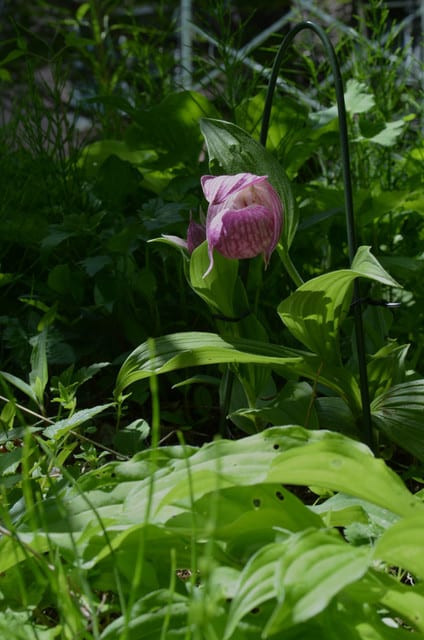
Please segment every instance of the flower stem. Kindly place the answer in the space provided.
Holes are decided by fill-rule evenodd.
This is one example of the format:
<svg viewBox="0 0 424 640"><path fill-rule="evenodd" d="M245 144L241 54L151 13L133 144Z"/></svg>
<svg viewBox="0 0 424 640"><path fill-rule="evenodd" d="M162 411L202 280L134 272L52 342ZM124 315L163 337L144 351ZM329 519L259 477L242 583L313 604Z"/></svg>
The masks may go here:
<svg viewBox="0 0 424 640"><path fill-rule="evenodd" d="M288 274L295 285L297 287L301 286L304 282L297 269L292 261L288 252L284 250L280 243L276 248L279 256Z"/></svg>

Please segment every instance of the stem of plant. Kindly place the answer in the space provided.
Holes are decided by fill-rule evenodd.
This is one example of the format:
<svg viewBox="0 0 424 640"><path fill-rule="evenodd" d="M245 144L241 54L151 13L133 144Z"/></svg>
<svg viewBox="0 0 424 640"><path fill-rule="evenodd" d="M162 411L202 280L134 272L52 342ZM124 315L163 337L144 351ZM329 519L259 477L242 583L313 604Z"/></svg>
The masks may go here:
<svg viewBox="0 0 424 640"><path fill-rule="evenodd" d="M320 26L310 21L303 21L294 26L283 39L275 58L268 87L263 115L260 141L265 147L267 138L274 91L281 64L288 49L296 35L301 31L307 29L311 30L320 38L328 57L332 71L334 80L339 121L339 128L343 175L347 236L350 263L352 263L357 247L354 215L347 122L343 83L336 53L331 42L326 33ZM373 449L373 435L370 404L364 333L361 304L357 303L353 307L359 375L362 409L362 423L360 427L361 439ZM356 301L361 299L358 281L355 279L354 294Z"/></svg>
<svg viewBox="0 0 424 640"><path fill-rule="evenodd" d="M277 247L277 251L280 258L288 274L295 285L297 287L301 286L304 282L291 259L287 251L284 251L283 247L279 244Z"/></svg>

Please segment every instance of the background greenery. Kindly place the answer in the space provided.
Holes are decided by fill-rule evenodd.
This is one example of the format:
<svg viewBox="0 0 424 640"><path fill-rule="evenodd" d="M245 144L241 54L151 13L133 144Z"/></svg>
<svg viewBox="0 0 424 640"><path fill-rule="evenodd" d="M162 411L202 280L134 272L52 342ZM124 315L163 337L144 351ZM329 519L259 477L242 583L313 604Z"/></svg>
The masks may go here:
<svg viewBox="0 0 424 640"><path fill-rule="evenodd" d="M225 402L228 348L209 336L221 326L194 286L188 288L186 265L174 248L152 240L163 234L185 236L188 223L204 207L199 178L210 170L200 118L227 119L258 140L266 86L264 68L270 68L282 34L272 34L249 53L250 64L233 54L286 11L297 9L289 3L264 3L253 15L250 3L195 3L194 22L217 40L195 39L192 90L183 90L178 55L178 2L61 2L3 2L0 72L4 121L0 131L1 438L0 625L13 638L211 638L303 637L332 638L337 629L353 640L424 635L422 574L423 394L424 237L422 63L405 44L400 20L381 3L325 5L330 33L342 65L346 91L359 244L367 246L402 288L374 271L364 284L366 342L376 425L387 425L387 401L395 405L392 432L382 429L375 451L388 465L342 433L357 435L350 415L314 379L315 356L287 372L272 391L273 404L261 397L255 407L246 407L240 387L233 387L230 408ZM281 71L282 86L275 98L267 147L290 178L299 213L299 225L290 254L305 281L348 267L339 143L332 81L319 44L308 34L298 38ZM240 275L261 332L270 344L265 356L284 359L300 346L320 346L320 336L281 323L281 315L293 316L295 305L288 302L294 289L276 254L264 275L260 261L240 265ZM265 355L240 341L230 356L253 385ZM337 343L346 371L355 370L351 313L346 314ZM170 344L162 335L193 331ZM185 368L174 364L186 352ZM306 17L300 9L290 23ZM160 356L162 368L150 366Z"/></svg>

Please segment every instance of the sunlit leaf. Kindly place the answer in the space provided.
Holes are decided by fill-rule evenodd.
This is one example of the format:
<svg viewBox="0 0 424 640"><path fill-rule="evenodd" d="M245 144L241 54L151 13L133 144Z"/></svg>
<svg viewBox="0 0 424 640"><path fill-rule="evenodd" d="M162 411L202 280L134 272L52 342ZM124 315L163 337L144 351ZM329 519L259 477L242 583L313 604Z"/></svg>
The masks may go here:
<svg viewBox="0 0 424 640"><path fill-rule="evenodd" d="M348 584L355 581L365 573L369 565L371 554L370 549L360 549L349 546L341 539L326 531L307 530L301 533L288 536L283 541L274 543L265 547L252 557L241 574L237 594L231 606L225 638L230 638L239 621L252 609L271 599L278 600L274 611L264 631L265 638L295 624L308 620L322 611L333 597Z"/></svg>
<svg viewBox="0 0 424 640"><path fill-rule="evenodd" d="M322 362L319 357L314 354L254 340L228 338L224 339L216 334L204 332L185 332L169 335L145 342L135 349L124 362L118 374L115 390L115 397L119 398L125 388L137 381L148 377L187 367L194 367L225 363L244 363L268 366L288 378L298 375L306 377L314 381L318 379L323 384L340 394L354 412L360 411L360 399L358 385L352 373L346 368L332 366Z"/></svg>
<svg viewBox="0 0 424 640"><path fill-rule="evenodd" d="M358 277L364 277L391 286L399 286L387 273L370 252L369 247L363 247L359 248L350 268L324 274L307 281L278 306L278 312L282 320L293 335L310 350L320 355L324 361L340 364L340 350L338 340L339 329L349 310L350 306L354 280Z"/></svg>
<svg viewBox="0 0 424 640"><path fill-rule="evenodd" d="M424 577L424 513L418 513L417 515L405 518L399 521L385 532L378 541L375 548L375 558L384 560L390 565L399 567L408 571L413 575L421 579Z"/></svg>

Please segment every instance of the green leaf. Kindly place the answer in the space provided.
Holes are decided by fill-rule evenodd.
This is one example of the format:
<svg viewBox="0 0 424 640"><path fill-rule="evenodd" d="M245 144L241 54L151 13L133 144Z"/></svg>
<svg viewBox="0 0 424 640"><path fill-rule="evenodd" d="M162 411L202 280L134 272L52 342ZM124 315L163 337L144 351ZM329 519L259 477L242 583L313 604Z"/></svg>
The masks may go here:
<svg viewBox="0 0 424 640"><path fill-rule="evenodd" d="M267 366L290 378L296 375L305 376L315 381L319 378L320 382L339 393L350 405L354 411L360 410L360 399L357 384L351 373L346 369L329 366L313 354L259 341L229 338L225 339L213 333L201 332L185 332L172 334L144 342L130 354L123 364L118 374L114 393L116 398L120 397L125 388L137 381L148 377L187 367L227 363L243 363Z"/></svg>
<svg viewBox="0 0 424 640"><path fill-rule="evenodd" d="M397 475L386 466L383 460L375 458L367 447L336 433L325 431L314 431L295 426L271 428L258 434L235 441L215 441L199 449L170 447L158 451L158 460L152 459L152 452L141 453L132 461L114 464L86 475L78 485L77 490L70 492L63 500L67 513L64 520L55 497L46 503L42 525L56 531L80 531L101 518L107 527L118 524L121 529L131 525L149 522L156 525L172 525L173 519L191 510L193 503L208 495L234 487L257 487L261 485L289 485L318 486L333 491L339 491L370 502L401 516L409 516L424 512L424 504L410 493ZM303 514L288 502L291 513L281 516L295 523ZM202 517L212 524L214 504L212 500L205 503L207 511ZM248 520L252 518L249 514L256 505L252 502L247 513ZM97 524L96 529L101 536L101 527ZM264 504L270 504L269 497ZM100 490L103 485L107 491Z"/></svg>
<svg viewBox="0 0 424 640"><path fill-rule="evenodd" d="M107 159L113 155L123 161L125 161L138 168L141 168L150 163L157 158L157 154L153 151L149 150L139 149L134 150L129 148L125 142L116 140L107 139L94 142L84 148L79 164L90 174L97 173L100 167Z"/></svg>
<svg viewBox="0 0 424 640"><path fill-rule="evenodd" d="M289 531L300 531L308 527L320 528L324 526L322 520L307 507L293 494L279 484L264 484L245 486L240 485L217 490L206 494L194 502L189 510L172 518L167 524L174 530L192 536L194 532L201 537L203 531L209 530L212 538L226 542L226 552L236 559L239 565L245 562L254 550L275 540L275 526Z"/></svg>
<svg viewBox="0 0 424 640"><path fill-rule="evenodd" d="M292 294L278 306L278 314L293 336L313 352L321 356L325 360L340 365L341 361L338 340L339 329L350 308L350 299L353 288L353 282L356 276L349 270L341 270L316 277L302 285Z"/></svg>
<svg viewBox="0 0 424 640"><path fill-rule="evenodd" d="M44 392L48 382L47 347L47 330L46 329L32 339L31 338L32 350L30 362L31 362L31 370L29 376L29 382L31 387L34 391L39 406L43 408L44 402Z"/></svg>
<svg viewBox="0 0 424 640"><path fill-rule="evenodd" d="M31 613L24 611L14 611L6 606L6 610L0 612L0 635L9 640L34 640L35 637L38 640L53 640L58 638L61 631L60 625L53 628L48 628L44 626L34 624Z"/></svg>
<svg viewBox="0 0 424 640"><path fill-rule="evenodd" d="M360 114L365 113L372 109L375 105L375 101L374 97L369 91L367 86L363 83L361 83L354 79L349 79L346 84L346 89L344 95L346 110L350 115ZM326 109L316 112L310 113L310 118L313 123L319 127L324 127L334 120L338 117L338 110L336 104Z"/></svg>
<svg viewBox="0 0 424 640"><path fill-rule="evenodd" d="M6 381L14 386L23 393L31 400L37 405L37 397L34 389L27 383L14 375L4 371L0 371L0 374Z"/></svg>
<svg viewBox="0 0 424 640"><path fill-rule="evenodd" d="M367 605L377 604L386 619L390 618L394 621L399 618L398 623L402 624L402 620L411 626L415 633L415 638L424 638L424 592L422 584L418 583L412 586L403 583L397 578L389 574L386 567L386 571L377 571L372 569L362 579L348 587L347 594L350 600L354 599ZM393 630L393 637L387 633L388 638L407 638L406 633L411 634L411 630L404 630L400 629Z"/></svg>
<svg viewBox="0 0 424 640"><path fill-rule="evenodd" d="M367 571L371 558L371 549L359 549L350 546L331 532L325 531L306 530L300 533L287 536L285 540L267 546L254 555L242 572L235 598L231 606L226 630L224 638L229 638L242 618L252 609L271 599L277 599L277 604L262 636L267 637L295 624L306 621L324 610L333 597L347 585L361 577Z"/></svg>
<svg viewBox="0 0 424 640"><path fill-rule="evenodd" d="M356 139L363 140L386 147L390 147L394 145L405 129L405 123L403 119L390 122L382 122L375 132L375 126L367 127L367 122L361 122L361 132L364 134Z"/></svg>
<svg viewBox="0 0 424 640"><path fill-rule="evenodd" d="M216 313L222 314L230 318L237 317L239 312L235 309L234 293L238 276L238 261L225 258L215 251L214 260L214 267L210 273L204 278L203 276L209 265L208 247L207 242L203 242L200 246L195 249L192 254L190 260L189 275L191 287L209 306Z"/></svg>
<svg viewBox="0 0 424 640"><path fill-rule="evenodd" d="M98 414L114 406L114 403L108 403L75 412L71 417L60 420L43 430L44 436L50 439L57 439L84 423L89 421Z"/></svg>
<svg viewBox="0 0 424 640"><path fill-rule="evenodd" d="M200 122L201 129L206 141L211 171L218 174L234 174L242 172L247 172L259 175L267 175L270 182L280 196L283 205L284 215L284 223L281 241L285 251L288 251L296 232L298 221L298 211L289 180L276 158L263 147L259 142L255 140L244 130L231 123L220 120L204 118Z"/></svg>
<svg viewBox="0 0 424 640"><path fill-rule="evenodd" d="M371 253L369 247L360 247L357 252L352 264L351 268L328 273L312 279L302 285L290 296L278 305L278 312L282 320L293 335L308 348L322 357L324 361L340 365L340 351L338 341L339 329L349 310L354 280L358 277L364 277L391 286L399 286L381 266Z"/></svg>
<svg viewBox="0 0 424 640"><path fill-rule="evenodd" d="M165 154L166 166L168 167L183 163L192 163L197 161L202 145L202 138L199 128L199 122L202 117L214 116L217 112L211 102L202 94L192 91L181 91L171 93L161 102L146 109L138 110L134 115L136 129L131 131L132 136L137 133L144 149L148 145L153 149L158 150L160 154ZM138 140L128 139L129 144L137 146ZM161 167L165 166L162 160Z"/></svg>
<svg viewBox="0 0 424 640"><path fill-rule="evenodd" d="M391 287L401 288L401 285L394 280L384 269L372 253L369 246L361 246L358 249L352 262L351 269L357 276L361 276Z"/></svg>
<svg viewBox="0 0 424 640"><path fill-rule="evenodd" d="M281 426L285 424L298 424L310 428L318 428L318 423L317 416L314 407L314 395L312 387L307 382L296 382L288 381L275 399L268 403L256 408L240 409L229 416L241 415L254 421L259 417L265 426L270 424Z"/></svg>
<svg viewBox="0 0 424 640"><path fill-rule="evenodd" d="M405 382L394 386L373 400L371 407L372 418L374 425L393 441L420 459L424 461L424 424L423 420L424 414L424 379Z"/></svg>
<svg viewBox="0 0 424 640"><path fill-rule="evenodd" d="M345 97L346 109L349 113L354 114L364 113L372 109L375 105L375 98L364 83L361 83L354 79L349 79L346 84Z"/></svg>
<svg viewBox="0 0 424 640"><path fill-rule="evenodd" d="M298 535L297 539L286 541L287 550L282 559L282 568L279 573L282 584L280 591L282 595L264 631L264 637L269 636L293 625L298 624L312 618L326 608L335 595L348 585L356 581L365 574L370 564L372 552L369 548L355 548L334 535L334 532L322 531L305 531Z"/></svg>
<svg viewBox="0 0 424 640"><path fill-rule="evenodd" d="M375 558L379 560L383 560L390 565L398 567L408 571L413 575L421 579L424 577L424 513L417 513L416 515L400 520L385 532L378 541L375 547Z"/></svg>

